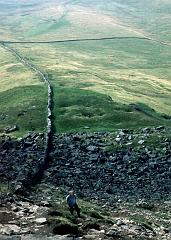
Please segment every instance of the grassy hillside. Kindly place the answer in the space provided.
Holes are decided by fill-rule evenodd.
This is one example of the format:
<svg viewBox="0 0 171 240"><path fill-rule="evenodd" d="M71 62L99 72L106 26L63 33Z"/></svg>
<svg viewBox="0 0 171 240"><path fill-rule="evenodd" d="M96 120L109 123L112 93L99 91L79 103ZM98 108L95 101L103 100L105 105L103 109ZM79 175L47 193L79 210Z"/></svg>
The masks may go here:
<svg viewBox="0 0 171 240"><path fill-rule="evenodd" d="M36 76L33 72L29 70L21 63L10 53L6 50L4 48L0 47L0 78L0 92L6 91L13 88L26 86L31 85L42 85L38 76Z"/></svg>
<svg viewBox="0 0 171 240"><path fill-rule="evenodd" d="M57 1L53 0L47 1L5 1L0 0L0 14L2 20L0 24L0 40L30 40L34 41L79 38L124 37L138 37L129 39L127 38L111 40L74 42L50 44L13 44L14 47L36 65L47 72L54 88L54 121L56 130L60 132L82 130L96 131L111 130L124 127L135 128L143 126L160 125L171 125L171 112L170 108L171 102L170 94L171 84L171 47L160 43L161 40L170 43L170 19L171 3L166 0L142 1L134 0L122 1L124 0L93 1L87 0ZM46 88L34 73L24 67L3 50L0 54L1 61L0 68L1 80L0 84L1 98L1 108L2 116L7 115L14 111L13 117L9 119L2 117L1 130L12 123L22 125L22 132L29 130L43 130L45 126L44 118L46 111ZM37 110L33 113L30 109L30 113L18 118L18 106L22 106L19 112L33 107ZM157 41L137 39L144 36L151 37ZM11 111L11 105L14 101L16 104ZM11 96L11 102L7 99ZM26 106L22 102L27 102Z"/></svg>
<svg viewBox="0 0 171 240"><path fill-rule="evenodd" d="M64 3L67 1L60 1L57 3L54 1L44 1L43 3L28 4L15 3L12 5L10 4L6 5L6 8L4 12L1 12L2 16L2 22L1 39L10 39L14 40L17 39L24 40L28 39L33 40L39 39L44 40L50 39L81 38L95 36L100 37L104 35L109 35L110 33L113 35L132 35L132 31L126 30L119 26L115 22L112 18L106 16L91 9L82 7L78 5L74 5L75 1ZM11 13L14 16L11 20ZM7 10L9 6L10 11Z"/></svg>
<svg viewBox="0 0 171 240"><path fill-rule="evenodd" d="M171 15L171 2L167 0L142 1L134 0L123 1L125 0L109 0L104 2L104 0L96 1L84 0L76 0L68 1L64 0L56 1L52 0L48 1L37 1L33 0L28 2L26 1L8 1L5 3L1 0L0 3L1 27L1 40L12 39L29 40L38 40L76 38L98 37L111 36L150 36L156 39L161 39L164 41L171 41L170 27Z"/></svg>
<svg viewBox="0 0 171 240"><path fill-rule="evenodd" d="M54 87L55 105L55 123L57 131L84 130L85 127L90 127L90 130L111 130L115 128L128 127L135 127L154 125L170 125L171 121L164 118L161 116L171 115L170 108L171 101L170 94L170 90L171 84L170 79L171 75L170 66L171 54L170 47L151 42L146 40L132 39L125 39L121 40L91 41L69 43L63 43L43 45L20 46L16 44L15 47L32 62L41 68L46 70Z"/></svg>
<svg viewBox="0 0 171 240"><path fill-rule="evenodd" d="M41 79L16 60L14 56L13 56L1 47L0 50L0 106L0 132L2 132L7 128L12 126L17 125L19 129L15 134L21 136L29 131L43 131L46 124L46 116L47 94L47 90L45 85L41 81Z"/></svg>
<svg viewBox="0 0 171 240"><path fill-rule="evenodd" d="M171 2L168 0L155 0L151 1L147 0L142 1L134 0L116 0L112 1L112 0L105 1L105 5L103 0L99 1L93 1L89 0L85 1L84 0L80 0L75 2L74 0L75 4L79 4L89 8L95 9L106 15L111 17L117 21L122 26L131 30L136 31L146 36L150 36L156 39L160 39L164 41L171 42L170 24L171 20Z"/></svg>

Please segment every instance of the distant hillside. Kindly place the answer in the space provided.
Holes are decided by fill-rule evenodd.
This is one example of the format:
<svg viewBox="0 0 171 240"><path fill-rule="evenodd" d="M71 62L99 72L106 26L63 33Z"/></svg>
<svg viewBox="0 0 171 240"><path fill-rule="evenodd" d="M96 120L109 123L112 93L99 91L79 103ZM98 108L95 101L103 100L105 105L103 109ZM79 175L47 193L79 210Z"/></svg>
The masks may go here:
<svg viewBox="0 0 171 240"><path fill-rule="evenodd" d="M80 0L66 1L62 0L57 2L53 0L47 1L23 1L6 1L5 3L1 0L0 3L1 27L1 40L11 39L32 40L38 39L45 40L50 39L81 38L87 37L122 36L148 36L163 40L164 41L171 41L170 25L171 19L171 1L156 0L152 1L127 0L129 1L117 0L113 1L111 0L89 1L91 0L84 1Z"/></svg>

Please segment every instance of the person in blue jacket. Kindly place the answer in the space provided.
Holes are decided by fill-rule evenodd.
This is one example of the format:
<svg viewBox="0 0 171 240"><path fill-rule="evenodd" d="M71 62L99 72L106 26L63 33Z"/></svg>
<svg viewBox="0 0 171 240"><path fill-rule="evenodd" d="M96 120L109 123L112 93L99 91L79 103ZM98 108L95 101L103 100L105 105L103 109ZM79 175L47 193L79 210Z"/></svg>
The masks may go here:
<svg viewBox="0 0 171 240"><path fill-rule="evenodd" d="M77 204L77 198L73 190L71 191L70 191L68 196L66 198L67 203L67 207L68 207L72 215L73 215L74 210L76 210L78 217L80 217L80 209Z"/></svg>

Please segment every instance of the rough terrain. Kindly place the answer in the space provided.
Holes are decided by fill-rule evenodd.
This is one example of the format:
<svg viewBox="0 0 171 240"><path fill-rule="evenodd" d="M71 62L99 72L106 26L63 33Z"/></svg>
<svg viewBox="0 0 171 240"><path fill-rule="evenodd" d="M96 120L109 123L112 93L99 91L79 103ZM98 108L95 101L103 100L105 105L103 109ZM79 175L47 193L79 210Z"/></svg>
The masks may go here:
<svg viewBox="0 0 171 240"><path fill-rule="evenodd" d="M41 182L39 183L41 175L39 170L41 158L43 158L45 138L43 134L28 134L25 138L13 139L6 135L1 136L0 152L1 182L0 239L98 239L170 239L171 235L170 209L171 175L171 156L170 151L171 146L170 129L161 126L157 128L146 128L135 131L125 129L121 129L113 133L82 133L54 135L52 147L49 160L49 164L46 168ZM81 209L81 218L73 217L66 208L65 197L71 188L76 189ZM31 184L36 186L30 189Z"/></svg>

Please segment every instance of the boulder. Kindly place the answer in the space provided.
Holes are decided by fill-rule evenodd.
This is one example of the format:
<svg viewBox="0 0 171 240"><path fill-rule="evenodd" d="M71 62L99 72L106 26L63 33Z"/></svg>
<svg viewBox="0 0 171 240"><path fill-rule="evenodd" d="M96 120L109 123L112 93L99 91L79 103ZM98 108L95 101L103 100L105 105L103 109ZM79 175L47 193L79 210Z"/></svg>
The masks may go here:
<svg viewBox="0 0 171 240"><path fill-rule="evenodd" d="M19 130L19 127L17 125L13 125L15 126L8 127L4 130L6 134L7 132L7 134L18 130Z"/></svg>
<svg viewBox="0 0 171 240"><path fill-rule="evenodd" d="M47 223L47 219L45 218L38 218L34 220L35 222L35 223L39 224L43 224L42 225Z"/></svg>
<svg viewBox="0 0 171 240"><path fill-rule="evenodd" d="M145 141L144 140L140 140L139 139L138 144L142 145Z"/></svg>

